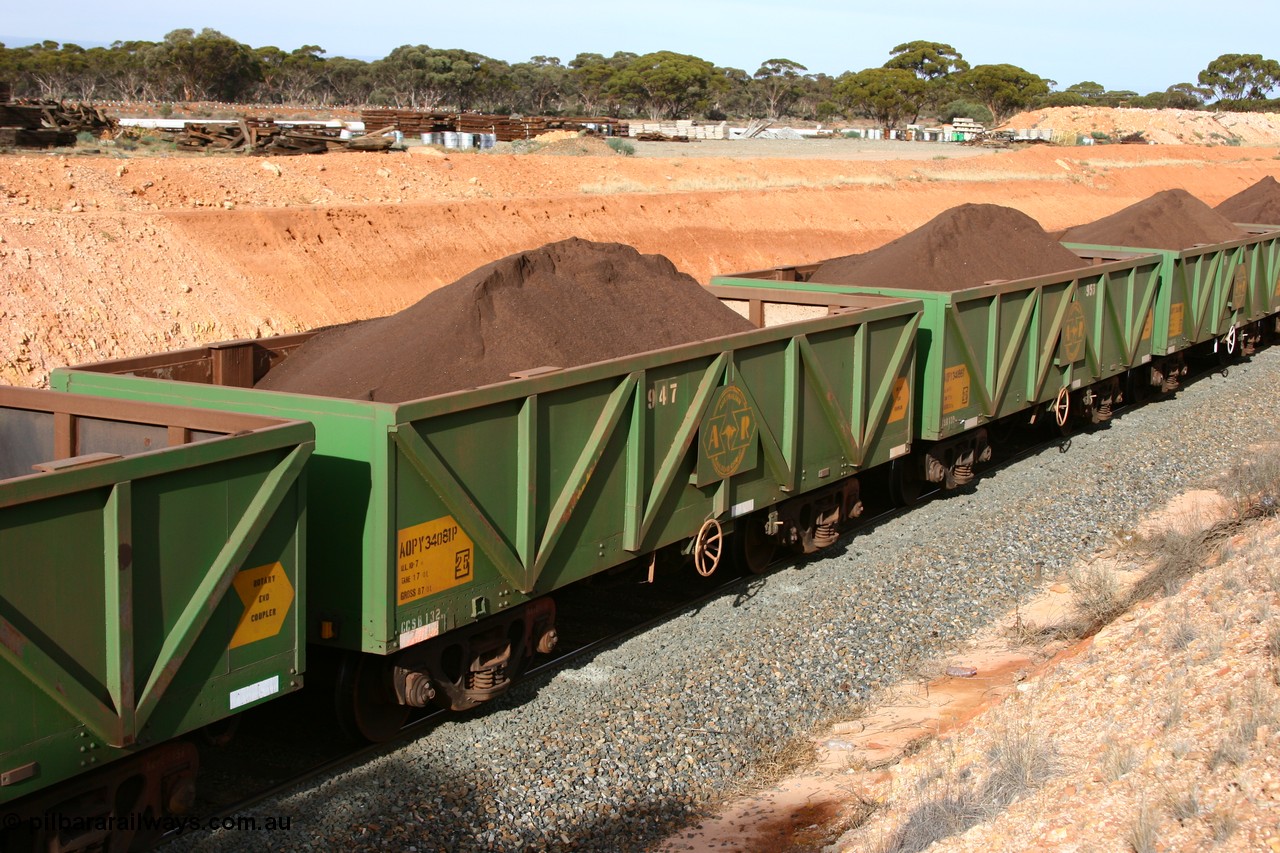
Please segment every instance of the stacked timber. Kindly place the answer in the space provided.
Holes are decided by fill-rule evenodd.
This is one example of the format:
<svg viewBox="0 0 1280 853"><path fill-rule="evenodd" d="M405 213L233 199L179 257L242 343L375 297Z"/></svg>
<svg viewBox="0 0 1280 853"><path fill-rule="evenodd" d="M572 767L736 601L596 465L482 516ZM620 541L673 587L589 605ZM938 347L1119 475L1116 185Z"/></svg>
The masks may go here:
<svg viewBox="0 0 1280 853"><path fill-rule="evenodd" d="M233 124L188 124L175 142L180 150L219 150L249 152L276 155L320 154L335 150L363 150L386 151L395 143L394 138L381 136L387 129L355 139L343 139L338 129L323 127L280 125L271 120L241 119Z"/></svg>
<svg viewBox="0 0 1280 853"><path fill-rule="evenodd" d="M58 101L10 101L7 92L2 92L5 102L0 104L0 145L23 147L49 148L75 145L77 132L88 131L97 135L113 131L116 126L116 121L101 110L78 104L69 105Z"/></svg>
<svg viewBox="0 0 1280 853"><path fill-rule="evenodd" d="M658 138L678 140L727 139L729 135L727 122L715 124L705 124L690 120L679 120L671 122L632 122L629 126L628 130L631 137L643 140Z"/></svg>
<svg viewBox="0 0 1280 853"><path fill-rule="evenodd" d="M448 113L428 112L413 110L385 109L366 109L361 111L360 117L366 128L381 127L388 127L405 135L416 135L435 132L450 132L456 130L456 115Z"/></svg>
<svg viewBox="0 0 1280 853"><path fill-rule="evenodd" d="M408 136L449 133L478 134L492 135L498 142L509 142L534 138L545 133L562 130L578 132L586 131L608 136L627 135L627 125L613 118L603 117L529 117L476 113L448 113L387 109L367 109L361 111L361 119L367 128L387 126Z"/></svg>

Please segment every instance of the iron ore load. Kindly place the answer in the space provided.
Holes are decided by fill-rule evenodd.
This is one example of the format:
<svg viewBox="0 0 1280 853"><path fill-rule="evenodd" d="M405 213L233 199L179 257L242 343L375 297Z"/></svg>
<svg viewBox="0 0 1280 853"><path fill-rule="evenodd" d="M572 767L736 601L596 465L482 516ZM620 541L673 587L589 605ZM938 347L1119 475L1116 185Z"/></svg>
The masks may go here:
<svg viewBox="0 0 1280 853"><path fill-rule="evenodd" d="M391 402L401 402L504 381L531 370L562 369L749 330L752 325L724 306L663 256L641 255L633 247L569 239L489 263L396 314L319 333L256 385L262 389Z"/></svg>
<svg viewBox="0 0 1280 853"><path fill-rule="evenodd" d="M1280 223L1280 183L1273 177L1267 176L1248 188L1226 199L1214 208L1217 213L1234 223Z"/></svg>
<svg viewBox="0 0 1280 853"><path fill-rule="evenodd" d="M826 260L812 272L811 280L825 283L936 291L955 291L977 286L990 281L1019 279L1084 266L1084 262L1043 230L1034 219L1014 209L992 204L965 204L944 211L923 226L879 248L864 253Z"/></svg>
<svg viewBox="0 0 1280 853"><path fill-rule="evenodd" d="M34 567L0 563L0 704L17 709L0 720L0 800L11 810L179 811L190 802L184 733L302 686L306 661L333 663L340 720L373 741L392 736L415 707L473 708L503 693L533 658L557 645L555 592L604 571L716 573L726 563L763 572L778 548L809 554L832 544L869 498L910 503L927 483L955 488L971 481L1008 426L1064 431L1109 420L1119 403L1174 389L1189 360L1226 364L1277 332L1280 224L1265 204L1276 188L1264 182L1215 213L1184 194L1165 194L1055 238L1018 210L964 204L883 248L826 262L719 277L705 290L665 259L616 245L566 240L488 264L394 315L322 331L211 346L55 370L51 392L14 392L0 398L0 549L45 561ZM110 766L146 779L139 793ZM17 840L44 850L49 837Z"/></svg>

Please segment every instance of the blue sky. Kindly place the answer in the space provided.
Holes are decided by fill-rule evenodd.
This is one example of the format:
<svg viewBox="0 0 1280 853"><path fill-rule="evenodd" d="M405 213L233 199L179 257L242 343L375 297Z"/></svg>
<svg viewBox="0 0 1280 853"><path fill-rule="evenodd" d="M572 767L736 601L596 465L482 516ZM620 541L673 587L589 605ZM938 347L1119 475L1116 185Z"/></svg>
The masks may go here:
<svg viewBox="0 0 1280 853"><path fill-rule="evenodd" d="M754 70L765 60L781 56L802 63L811 71L833 74L884 64L893 45L920 38L952 44L972 64L1008 62L1058 82L1060 88L1085 80L1145 94L1181 82L1192 82L1211 60L1224 53L1258 53L1280 59L1280 1L1237 0L1211 15L1212 5L1188 0L1076 0L1067 4L1029 0L924 0L870 3L846 0L737 0L657 0L584 3L577 0L490 0L486 2L438 2L353 3L348 0L220 0L214 3L186 3L169 0L115 0L108 4L87 4L80 0L11 1L0 23L0 40L13 47L44 39L88 45L127 39L159 40L172 29L210 27L253 46L274 45L288 50L315 43L332 55L379 58L401 43L463 48L515 63L536 54L558 56L566 63L577 53L647 52L666 49L697 55L718 65Z"/></svg>

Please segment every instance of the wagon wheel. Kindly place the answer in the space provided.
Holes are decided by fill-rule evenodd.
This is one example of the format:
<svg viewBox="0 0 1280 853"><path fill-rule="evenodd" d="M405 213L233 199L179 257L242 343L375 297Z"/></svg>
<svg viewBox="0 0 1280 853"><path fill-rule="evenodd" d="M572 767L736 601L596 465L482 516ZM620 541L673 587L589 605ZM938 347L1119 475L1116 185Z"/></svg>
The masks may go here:
<svg viewBox="0 0 1280 853"><path fill-rule="evenodd" d="M773 558L776 548L776 540L765 532L765 528L763 514L757 514L736 524L731 543L733 556L738 566L752 574L759 575L765 573Z"/></svg>
<svg viewBox="0 0 1280 853"><path fill-rule="evenodd" d="M1154 396L1150 379L1150 367L1142 366L1129 370L1127 378L1126 400L1132 405L1139 405L1148 401Z"/></svg>
<svg viewBox="0 0 1280 853"><path fill-rule="evenodd" d="M891 462L889 472L890 483L889 488L890 498L897 507L909 507L915 504L919 498L922 490L922 482L916 468L917 464L913 455L899 456Z"/></svg>
<svg viewBox="0 0 1280 853"><path fill-rule="evenodd" d="M339 665L336 689L336 704L339 723L345 733L354 739L361 739L376 743L389 740L397 734L408 719L410 708L398 702L383 662L372 655L348 652L343 655Z"/></svg>
<svg viewBox="0 0 1280 853"><path fill-rule="evenodd" d="M705 577L711 576L718 566L721 557L723 546L723 532L720 524L715 518L705 520L694 541L693 552L694 566L698 573Z"/></svg>
<svg viewBox="0 0 1280 853"><path fill-rule="evenodd" d="M1059 392L1052 406L1052 410L1057 424L1060 429L1065 428L1070 416L1070 389L1064 386Z"/></svg>

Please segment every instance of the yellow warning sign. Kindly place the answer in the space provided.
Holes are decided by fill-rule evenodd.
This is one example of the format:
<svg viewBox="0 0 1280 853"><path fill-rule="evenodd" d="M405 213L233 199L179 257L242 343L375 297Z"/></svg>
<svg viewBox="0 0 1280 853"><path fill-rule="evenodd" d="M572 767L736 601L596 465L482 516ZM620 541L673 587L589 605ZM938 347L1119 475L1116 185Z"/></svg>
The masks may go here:
<svg viewBox="0 0 1280 853"><path fill-rule="evenodd" d="M943 415L969 407L970 402L970 379L967 367L964 364L946 368L944 372L943 403Z"/></svg>
<svg viewBox="0 0 1280 853"><path fill-rule="evenodd" d="M294 596L294 590L287 573L280 563L276 563L240 571L233 580L233 584L245 608L234 633L229 647L233 648L278 635L291 606Z"/></svg>
<svg viewBox="0 0 1280 853"><path fill-rule="evenodd" d="M908 408L910 389L907 379L899 377L896 382L892 392L893 401L888 423L893 423L902 420L905 416Z"/></svg>
<svg viewBox="0 0 1280 853"><path fill-rule="evenodd" d="M1280 276L1277 276L1275 294L1280 298Z"/></svg>
<svg viewBox="0 0 1280 853"><path fill-rule="evenodd" d="M1183 320L1184 314L1184 303L1175 303L1170 306L1169 333L1169 337L1176 337L1183 334L1184 324Z"/></svg>
<svg viewBox="0 0 1280 853"><path fill-rule="evenodd" d="M440 518L399 530L397 541L397 605L401 606L426 596L440 592L473 580L474 543L451 515Z"/></svg>

